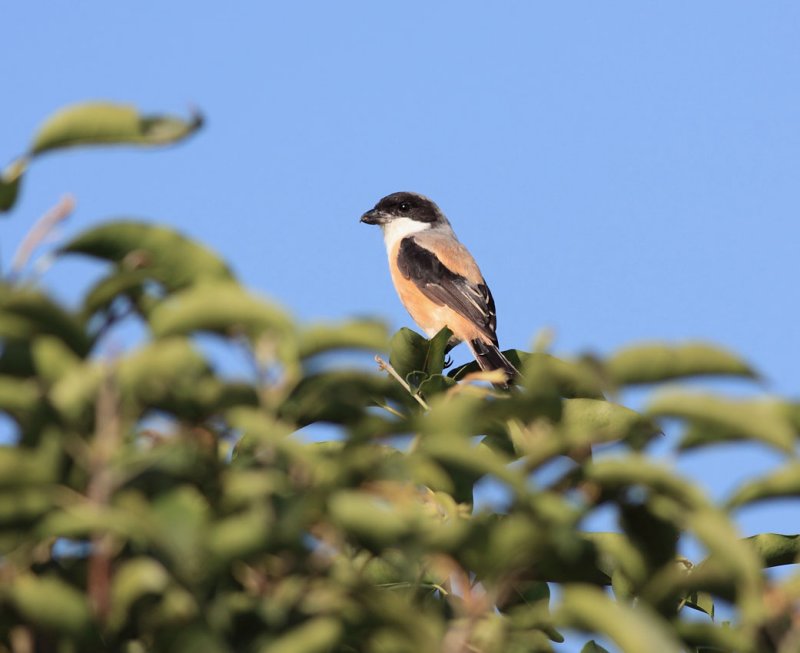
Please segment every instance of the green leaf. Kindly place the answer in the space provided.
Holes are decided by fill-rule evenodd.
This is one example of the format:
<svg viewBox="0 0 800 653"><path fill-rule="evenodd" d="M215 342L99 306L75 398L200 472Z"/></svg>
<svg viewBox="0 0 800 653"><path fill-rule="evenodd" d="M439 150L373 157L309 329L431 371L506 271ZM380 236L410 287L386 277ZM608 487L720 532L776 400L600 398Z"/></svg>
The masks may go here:
<svg viewBox="0 0 800 653"><path fill-rule="evenodd" d="M84 294L82 312L84 319L88 319L99 311L108 310L118 298L125 297L137 304L144 291L146 282L153 277L153 273L147 269L138 269L128 270L118 267L109 275L102 278Z"/></svg>
<svg viewBox="0 0 800 653"><path fill-rule="evenodd" d="M134 106L107 102L90 102L69 106L60 110L47 119L38 130L31 147L31 154L39 154L50 150L81 145L108 145L121 144L144 145L162 145L174 143L192 134L202 125L202 118L198 113L186 120L168 115L140 114Z"/></svg>
<svg viewBox="0 0 800 653"><path fill-rule="evenodd" d="M157 281L170 291L182 289L201 282L213 280L233 280L233 274L227 265L212 251L171 228L132 220L117 220L102 224L83 233L61 248L60 252L82 254L117 264L122 278L114 281L105 281L106 286L94 289L90 304L95 305L108 302L113 293L130 290L139 275L131 273L146 271L148 277Z"/></svg>
<svg viewBox="0 0 800 653"><path fill-rule="evenodd" d="M184 485L162 495L153 503L150 514L151 524L159 545L171 558L172 568L185 580L196 582L211 570L207 566L206 545L206 536L210 510L207 498L192 486Z"/></svg>
<svg viewBox="0 0 800 653"><path fill-rule="evenodd" d="M195 286L174 295L155 308L150 316L150 325L156 337L166 337L174 335L186 335L196 332L205 331L228 335L242 334L255 338L264 333L286 333L291 323L289 318L283 310L252 294L234 282L214 282Z"/></svg>
<svg viewBox="0 0 800 653"><path fill-rule="evenodd" d="M564 589L562 602L556 613L556 619L564 625L602 634L612 640L623 653L641 653L645 651L657 651L661 653L682 653L683 647L679 641L673 634L667 623L661 620L644 605L631 608L612 600L602 591L592 587L573 585Z"/></svg>
<svg viewBox="0 0 800 653"><path fill-rule="evenodd" d="M724 623L720 625L693 621L694 622L680 621L675 623L676 631L685 642L699 653L719 653L731 651L749 650L747 644L748 636L741 628L731 627L731 623Z"/></svg>
<svg viewBox="0 0 800 653"><path fill-rule="evenodd" d="M63 463L61 445L63 434L52 429L45 432L36 448L22 447L0 447L0 488L18 489L28 485L34 486L55 483L59 475L60 467Z"/></svg>
<svg viewBox="0 0 800 653"><path fill-rule="evenodd" d="M18 418L20 418L33 411L39 401L41 401L41 392L35 380L21 380L17 378L8 376L0 376L0 410L4 411Z"/></svg>
<svg viewBox="0 0 800 653"><path fill-rule="evenodd" d="M134 413L144 407L174 410L185 415L201 412L204 404L211 411L223 392L222 383L210 376L210 370L204 358L188 340L180 337L173 337L147 344L112 365L94 361L70 368L54 383L50 394L53 404L65 419L73 421L90 416L104 375L110 375L113 382L119 390L125 408Z"/></svg>
<svg viewBox="0 0 800 653"><path fill-rule="evenodd" d="M270 512L259 506L215 522L211 527L208 540L209 551L220 560L226 563L232 560L241 559L247 556L263 550L270 534L270 529L273 525Z"/></svg>
<svg viewBox="0 0 800 653"><path fill-rule="evenodd" d="M774 533L763 533L744 539L746 543L753 547L764 562L764 567L771 567L795 564L800 560L800 534L787 535Z"/></svg>
<svg viewBox="0 0 800 653"><path fill-rule="evenodd" d="M578 398L564 400L562 404L562 417L559 427L559 433L564 443L574 447L583 445L631 439L640 444L647 441L660 432L650 419L626 407L605 400Z"/></svg>
<svg viewBox="0 0 800 653"><path fill-rule="evenodd" d="M263 649L264 653L324 653L332 650L343 635L343 629L341 624L338 620L331 617L317 617L307 621L296 627Z"/></svg>
<svg viewBox="0 0 800 653"><path fill-rule="evenodd" d="M793 462L767 475L748 482L739 487L726 504L730 507L738 507L743 505L780 497L800 497L800 462Z"/></svg>
<svg viewBox="0 0 800 653"><path fill-rule="evenodd" d="M380 322L364 320L355 320L335 325L319 324L304 329L299 333L298 352L300 358L307 358L327 351L339 349L362 349L375 352L381 352L388 348L389 341L386 326Z"/></svg>
<svg viewBox="0 0 800 653"><path fill-rule="evenodd" d="M10 289L7 287L0 290L0 336L30 339L37 334L46 334L54 336L62 341L81 358L87 354L90 348L90 339L75 316L65 310L51 299L38 291Z"/></svg>
<svg viewBox="0 0 800 653"><path fill-rule="evenodd" d="M412 525L409 521L408 516L398 511L396 505L364 492L349 490L340 490L329 499L328 508L332 522L347 532L370 544L379 548L391 545L410 532Z"/></svg>
<svg viewBox="0 0 800 653"><path fill-rule="evenodd" d="M51 336L41 336L33 342L32 353L36 368L40 379L51 385L57 381L70 371L81 365L81 359L59 339Z"/></svg>
<svg viewBox="0 0 800 653"><path fill-rule="evenodd" d="M142 115L131 105L106 102L87 102L66 107L56 112L41 125L32 142L28 154L17 159L0 174L0 213L8 211L13 207L18 197L22 176L32 159L46 152L77 146L106 145L123 145L151 146L172 144L184 139L199 129L203 121L202 116L194 114L188 120L168 115Z"/></svg>
<svg viewBox="0 0 800 653"><path fill-rule="evenodd" d="M392 336L390 344L390 363L402 378L407 379L409 375L415 372L421 372L427 375L441 374L444 368L444 357L447 350L447 344L452 334L447 328L443 329L429 340L417 333L407 328L402 328Z"/></svg>
<svg viewBox="0 0 800 653"><path fill-rule="evenodd" d="M715 613L715 609L713 595L708 592L696 591L691 593L685 602L685 606L708 615L713 620Z"/></svg>
<svg viewBox="0 0 800 653"><path fill-rule="evenodd" d="M711 344L697 342L678 345L668 345L659 343L638 345L620 350L611 356L605 363L605 368L611 380L618 386L660 382L672 379L700 376L736 376L756 379L756 374L749 365L731 352Z"/></svg>
<svg viewBox="0 0 800 653"><path fill-rule="evenodd" d="M710 508L710 503L703 493L701 489L663 465L638 454L617 458L607 458L586 464L584 470L586 477L598 483L603 487L610 490L617 490L632 486L639 486L651 489L655 494L668 497L685 509L693 510Z"/></svg>
<svg viewBox="0 0 800 653"><path fill-rule="evenodd" d="M587 360L573 360L561 359L551 355L539 352L530 353L514 349L502 352L516 368L522 371L523 377L527 378L526 368L536 368L536 375L542 374L550 378L560 396L571 398L602 398L605 388L605 383L596 366ZM474 361L449 371L449 376L458 379L470 373L480 371L479 365Z"/></svg>
<svg viewBox="0 0 800 653"><path fill-rule="evenodd" d="M646 574L650 577L666 565L674 565L680 531L672 521L657 514L647 502L643 503L628 501L623 501L620 506L620 523L629 540L641 554L646 564Z"/></svg>
<svg viewBox="0 0 800 653"><path fill-rule="evenodd" d="M762 616L762 595L764 584L764 578L761 570L762 562L755 549L739 537L737 529L725 514L715 508L706 508L687 512L683 511L678 516L681 524L686 530L691 531L709 552L709 557L700 564L694 567L691 575L702 579L703 574L728 579L734 583L736 601L741 613L743 623L756 623Z"/></svg>
<svg viewBox="0 0 800 653"><path fill-rule="evenodd" d="M678 392L672 392L656 397L648 406L646 414L655 417L672 417L685 420L691 424L680 446L684 449L733 440L748 439L755 440L774 447L786 453L791 453L794 449L795 434L782 403L776 400L731 400L708 394L693 394Z"/></svg>
<svg viewBox="0 0 800 653"><path fill-rule="evenodd" d="M117 630L123 626L128 618L128 614L135 602L148 595L161 594L166 588L169 583L169 575L166 569L154 559L145 557L138 557L126 561L120 565L114 574L111 589L111 612L109 616L109 622L112 629Z"/></svg>
<svg viewBox="0 0 800 653"><path fill-rule="evenodd" d="M590 640L581 648L581 653L609 653L607 650L595 642L595 640Z"/></svg>
<svg viewBox="0 0 800 653"><path fill-rule="evenodd" d="M54 493L52 486L39 487L35 486L25 486L21 484L16 487L0 490L0 551L0 555L5 556L11 553L21 545L28 546L31 542L30 529L41 519L53 511Z"/></svg>
<svg viewBox="0 0 800 653"><path fill-rule="evenodd" d="M10 599L23 618L39 626L73 634L78 634L89 624L90 612L85 594L54 576L37 576L25 574L14 579L9 590Z"/></svg>
<svg viewBox="0 0 800 653"><path fill-rule="evenodd" d="M327 422L339 424L352 424L362 419L367 408L376 405L376 402L385 403L388 397L397 402L405 391L394 380L356 370L336 370L328 372L306 376L292 392L280 408L280 416L301 426L316 422Z"/></svg>
<svg viewBox="0 0 800 653"><path fill-rule="evenodd" d="M433 374L421 382L418 387L418 392L423 398L428 399L443 392L456 385L456 381L453 378L439 374Z"/></svg>
<svg viewBox="0 0 800 653"><path fill-rule="evenodd" d="M20 188L21 177L27 167L28 161L27 157L23 157L11 163L0 175L0 213L6 212L10 210L16 202Z"/></svg>

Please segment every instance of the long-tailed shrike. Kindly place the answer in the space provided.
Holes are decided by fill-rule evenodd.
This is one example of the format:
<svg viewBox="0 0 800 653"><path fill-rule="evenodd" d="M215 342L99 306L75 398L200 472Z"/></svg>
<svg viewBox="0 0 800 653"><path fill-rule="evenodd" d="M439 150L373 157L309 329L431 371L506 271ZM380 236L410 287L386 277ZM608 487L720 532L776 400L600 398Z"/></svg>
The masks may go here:
<svg viewBox="0 0 800 653"><path fill-rule="evenodd" d="M433 201L421 195L408 192L397 192L383 198L360 218L363 223L381 225L388 255L391 277L401 300L413 319L430 338L446 326L454 334L451 343L466 342L482 370L504 370L509 381L519 373L497 347L495 306L491 293L472 255L458 240L447 218Z"/></svg>

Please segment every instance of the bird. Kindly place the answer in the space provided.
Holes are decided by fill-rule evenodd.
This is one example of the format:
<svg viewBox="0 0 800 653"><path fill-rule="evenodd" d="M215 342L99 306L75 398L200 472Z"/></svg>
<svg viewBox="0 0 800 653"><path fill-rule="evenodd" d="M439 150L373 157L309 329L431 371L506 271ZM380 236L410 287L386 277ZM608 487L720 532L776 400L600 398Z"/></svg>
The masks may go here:
<svg viewBox="0 0 800 653"><path fill-rule="evenodd" d="M446 326L453 334L448 344L453 346L463 341L467 344L481 369L485 371L502 370L506 376L505 387L520 373L500 350L496 333L496 313L494 299L474 258L457 237L444 213L431 199L413 192L397 192L385 196L361 216L361 223L381 226L387 252L391 278L402 303L412 318L430 339Z"/></svg>

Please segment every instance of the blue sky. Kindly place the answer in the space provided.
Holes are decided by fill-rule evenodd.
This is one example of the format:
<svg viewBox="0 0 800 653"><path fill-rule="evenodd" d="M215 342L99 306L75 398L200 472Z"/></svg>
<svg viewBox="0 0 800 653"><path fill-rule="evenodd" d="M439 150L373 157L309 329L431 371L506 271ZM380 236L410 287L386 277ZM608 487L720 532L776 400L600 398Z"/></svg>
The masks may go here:
<svg viewBox="0 0 800 653"><path fill-rule="evenodd" d="M390 191L414 189L437 200L479 262L497 301L501 345L525 349L543 326L554 329L556 353L605 352L638 340L706 338L739 351L768 378L766 390L796 396L799 382L796 285L800 214L800 4L792 1L622 2L379 2L207 3L26 2L8 8L0 48L5 96L0 131L0 164L24 149L38 122L63 104L93 98L133 102L145 110L181 112L198 105L208 117L207 127L191 142L166 151L84 151L47 156L32 166L15 213L0 224L2 260L7 262L30 223L67 191L76 195L79 207L64 233L67 237L109 216L140 216L172 224L222 252L247 284L279 300L304 320L376 314L395 327L411 324L391 289L379 231L357 223L361 213ZM735 480L776 462L758 449L691 455L679 465L718 495ZM798 531L800 513L794 504L743 519L743 530ZM66 262L44 277L49 288L73 300L82 286L80 267ZM457 363L469 354L456 350Z"/></svg>

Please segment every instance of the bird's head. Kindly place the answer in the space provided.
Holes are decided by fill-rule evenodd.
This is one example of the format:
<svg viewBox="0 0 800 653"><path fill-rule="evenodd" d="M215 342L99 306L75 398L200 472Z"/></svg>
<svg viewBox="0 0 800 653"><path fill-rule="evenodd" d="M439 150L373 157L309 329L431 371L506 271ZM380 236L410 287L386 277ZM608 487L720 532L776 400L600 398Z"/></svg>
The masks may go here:
<svg viewBox="0 0 800 653"><path fill-rule="evenodd" d="M409 192L396 192L382 198L374 207L361 216L361 222L368 224L384 226L395 220L405 219L433 227L446 222L446 218L436 204L425 196Z"/></svg>

